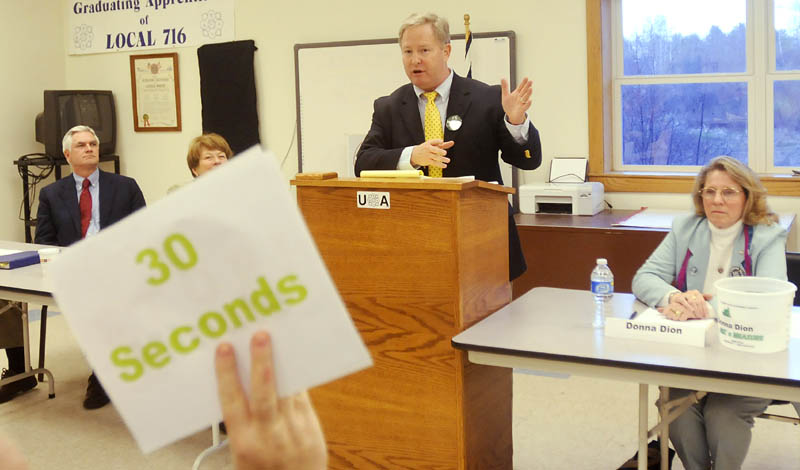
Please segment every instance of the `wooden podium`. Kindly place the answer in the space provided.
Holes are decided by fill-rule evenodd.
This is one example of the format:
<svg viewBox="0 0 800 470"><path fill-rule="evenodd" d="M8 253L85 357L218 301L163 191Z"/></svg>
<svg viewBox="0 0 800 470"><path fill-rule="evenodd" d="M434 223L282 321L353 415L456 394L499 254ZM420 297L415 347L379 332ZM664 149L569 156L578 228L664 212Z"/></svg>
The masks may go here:
<svg viewBox="0 0 800 470"><path fill-rule="evenodd" d="M373 367L310 391L326 435L330 469L512 469L512 370L469 364L465 353L452 349L450 338L512 300L508 272L507 195L514 189L477 181L413 179L300 179L291 181L297 188L297 201L325 263L374 361Z"/></svg>

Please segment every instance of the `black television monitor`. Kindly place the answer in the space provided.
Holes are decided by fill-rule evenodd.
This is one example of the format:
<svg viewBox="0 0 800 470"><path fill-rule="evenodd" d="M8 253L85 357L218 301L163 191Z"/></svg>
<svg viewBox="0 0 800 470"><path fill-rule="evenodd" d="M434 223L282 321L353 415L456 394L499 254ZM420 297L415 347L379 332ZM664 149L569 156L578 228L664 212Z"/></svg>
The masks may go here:
<svg viewBox="0 0 800 470"><path fill-rule="evenodd" d="M64 136L69 129L77 125L85 125L94 129L100 141L100 155L114 154L116 141L116 116L114 99L111 91L105 90L44 90L44 111L37 115L35 127L36 141L45 144L45 154L57 159L63 159L62 142Z"/></svg>

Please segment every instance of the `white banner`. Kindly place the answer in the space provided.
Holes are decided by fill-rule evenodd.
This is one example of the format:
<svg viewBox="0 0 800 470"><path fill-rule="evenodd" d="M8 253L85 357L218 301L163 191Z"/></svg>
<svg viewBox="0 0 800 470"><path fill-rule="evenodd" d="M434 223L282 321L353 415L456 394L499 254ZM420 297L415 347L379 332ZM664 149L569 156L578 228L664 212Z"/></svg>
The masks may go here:
<svg viewBox="0 0 800 470"><path fill-rule="evenodd" d="M88 0L67 2L69 55L84 54L196 46L208 43L234 41L234 0Z"/></svg>

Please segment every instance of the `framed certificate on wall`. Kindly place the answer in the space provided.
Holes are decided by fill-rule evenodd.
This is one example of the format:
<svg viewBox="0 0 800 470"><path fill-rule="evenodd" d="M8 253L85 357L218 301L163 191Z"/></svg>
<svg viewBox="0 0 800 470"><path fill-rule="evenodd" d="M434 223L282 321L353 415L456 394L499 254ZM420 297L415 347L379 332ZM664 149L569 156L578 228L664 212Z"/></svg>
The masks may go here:
<svg viewBox="0 0 800 470"><path fill-rule="evenodd" d="M179 84L178 61L177 53L130 55L130 62L134 131L141 132L181 131L181 113Z"/></svg>

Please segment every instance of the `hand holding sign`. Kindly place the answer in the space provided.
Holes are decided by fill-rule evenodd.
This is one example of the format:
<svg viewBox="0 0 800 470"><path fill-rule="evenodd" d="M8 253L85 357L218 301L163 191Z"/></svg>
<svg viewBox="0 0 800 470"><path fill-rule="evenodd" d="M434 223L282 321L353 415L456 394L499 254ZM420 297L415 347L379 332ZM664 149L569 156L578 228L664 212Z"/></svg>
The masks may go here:
<svg viewBox="0 0 800 470"><path fill-rule="evenodd" d="M237 349L239 373L248 388L250 364L248 345L252 333L263 328L271 331L278 397L286 397L370 365L369 356L332 283L272 156L252 148L213 172L176 191L164 199L64 251L50 266L54 296L90 363L142 449L148 452L207 426L221 418L212 369L214 351L219 341L229 342Z"/></svg>
<svg viewBox="0 0 800 470"><path fill-rule="evenodd" d="M230 344L223 343L218 346L216 357L216 371L223 416L228 430L235 467L239 470L302 469L306 470L325 469L327 464L326 447L320 424L309 398L305 392L289 397L277 398L272 359L272 350L269 334L257 331L250 342L251 364L251 391L249 400L245 393L237 372L234 351Z"/></svg>

